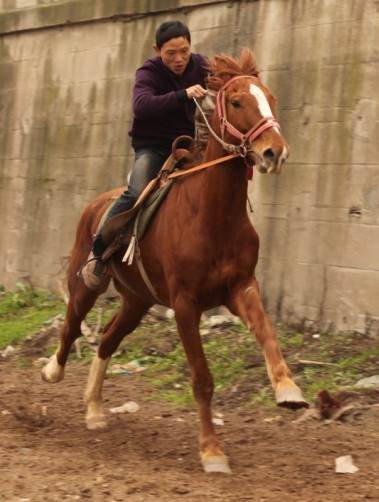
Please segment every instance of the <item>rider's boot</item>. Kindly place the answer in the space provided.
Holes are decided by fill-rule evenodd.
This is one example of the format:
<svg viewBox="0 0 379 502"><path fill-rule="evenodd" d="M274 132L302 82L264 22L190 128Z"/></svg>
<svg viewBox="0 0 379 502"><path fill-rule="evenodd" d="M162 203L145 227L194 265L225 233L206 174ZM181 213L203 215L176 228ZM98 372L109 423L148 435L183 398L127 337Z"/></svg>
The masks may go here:
<svg viewBox="0 0 379 502"><path fill-rule="evenodd" d="M104 261L99 257L95 257L92 252L91 252L86 263L82 269L80 273L86 286L91 290L96 291L103 284L104 278L108 271L108 263Z"/></svg>

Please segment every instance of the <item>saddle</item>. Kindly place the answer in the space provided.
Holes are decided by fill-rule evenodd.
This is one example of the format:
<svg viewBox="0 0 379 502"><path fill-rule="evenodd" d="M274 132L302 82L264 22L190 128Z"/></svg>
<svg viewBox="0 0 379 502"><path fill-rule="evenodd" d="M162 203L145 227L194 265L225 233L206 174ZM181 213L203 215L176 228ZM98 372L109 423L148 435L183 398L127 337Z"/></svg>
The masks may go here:
<svg viewBox="0 0 379 502"><path fill-rule="evenodd" d="M192 153L187 149L179 148L179 144L184 141L191 144L195 141L190 136L179 136L174 142L172 148L172 152L157 175L146 187L133 207L129 210L115 216L105 223L107 215L115 203L117 199L114 199L103 216L98 227L97 232L101 229L103 242L109 246L102 256L102 260L106 261L119 249L130 242L132 238L141 240L146 230L151 219L169 192L175 179L168 179L168 175L177 170L185 169L187 164L189 165L193 159Z"/></svg>

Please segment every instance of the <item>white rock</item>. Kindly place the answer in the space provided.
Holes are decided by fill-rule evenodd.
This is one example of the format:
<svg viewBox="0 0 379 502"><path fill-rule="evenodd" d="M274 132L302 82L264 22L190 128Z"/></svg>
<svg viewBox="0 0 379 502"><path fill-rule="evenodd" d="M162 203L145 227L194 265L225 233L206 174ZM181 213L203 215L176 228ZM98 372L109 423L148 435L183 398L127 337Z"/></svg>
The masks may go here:
<svg viewBox="0 0 379 502"><path fill-rule="evenodd" d="M214 315L209 318L209 323L211 327L215 327L223 325L228 325L232 324L232 320L229 318L225 316L221 315Z"/></svg>
<svg viewBox="0 0 379 502"><path fill-rule="evenodd" d="M347 455L345 456L341 456L335 459L336 466L335 468L335 472L338 473L354 473L360 470L353 464L352 457L351 455Z"/></svg>
<svg viewBox="0 0 379 502"><path fill-rule="evenodd" d="M375 375L370 377L364 378L358 381L354 386L357 387L368 387L379 386L379 375Z"/></svg>
<svg viewBox="0 0 379 502"><path fill-rule="evenodd" d="M174 318L175 317L175 313L173 309L167 309L166 314L166 318L170 320Z"/></svg>
<svg viewBox="0 0 379 502"><path fill-rule="evenodd" d="M117 407L109 409L110 412L115 414L118 413L133 413L137 412L140 408L138 404L134 402L130 401L119 407Z"/></svg>
<svg viewBox="0 0 379 502"><path fill-rule="evenodd" d="M15 352L15 348L10 345L8 345L4 350L0 352L1 356L5 358L9 357L10 356Z"/></svg>

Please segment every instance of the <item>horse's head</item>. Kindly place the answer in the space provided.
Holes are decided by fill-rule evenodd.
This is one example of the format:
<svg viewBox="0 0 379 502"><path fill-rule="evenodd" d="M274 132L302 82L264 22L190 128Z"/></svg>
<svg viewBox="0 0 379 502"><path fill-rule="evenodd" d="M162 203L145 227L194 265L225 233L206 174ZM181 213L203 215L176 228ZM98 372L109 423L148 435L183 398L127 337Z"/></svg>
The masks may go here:
<svg viewBox="0 0 379 502"><path fill-rule="evenodd" d="M247 163L256 165L261 173L281 173L283 165L289 154L289 146L281 134L280 127L275 118L275 98L261 82L258 75L255 58L249 49L243 49L239 63L226 56L216 56L211 70L212 72L209 78L209 88L218 90L217 101L217 111L220 133L224 141L234 145L241 145Z"/></svg>

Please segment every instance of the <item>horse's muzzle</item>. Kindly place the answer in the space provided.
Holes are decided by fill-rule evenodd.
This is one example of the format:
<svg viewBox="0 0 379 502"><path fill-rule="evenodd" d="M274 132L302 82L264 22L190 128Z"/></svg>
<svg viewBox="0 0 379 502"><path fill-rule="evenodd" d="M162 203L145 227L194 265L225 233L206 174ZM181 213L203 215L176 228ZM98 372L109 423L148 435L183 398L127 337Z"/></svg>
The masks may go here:
<svg viewBox="0 0 379 502"><path fill-rule="evenodd" d="M265 174L267 173L272 174L281 174L283 167L284 163L289 155L289 147L283 144L281 148L275 148L271 147L267 148L262 152L260 152L254 149L249 151L254 157L256 165L260 173Z"/></svg>

